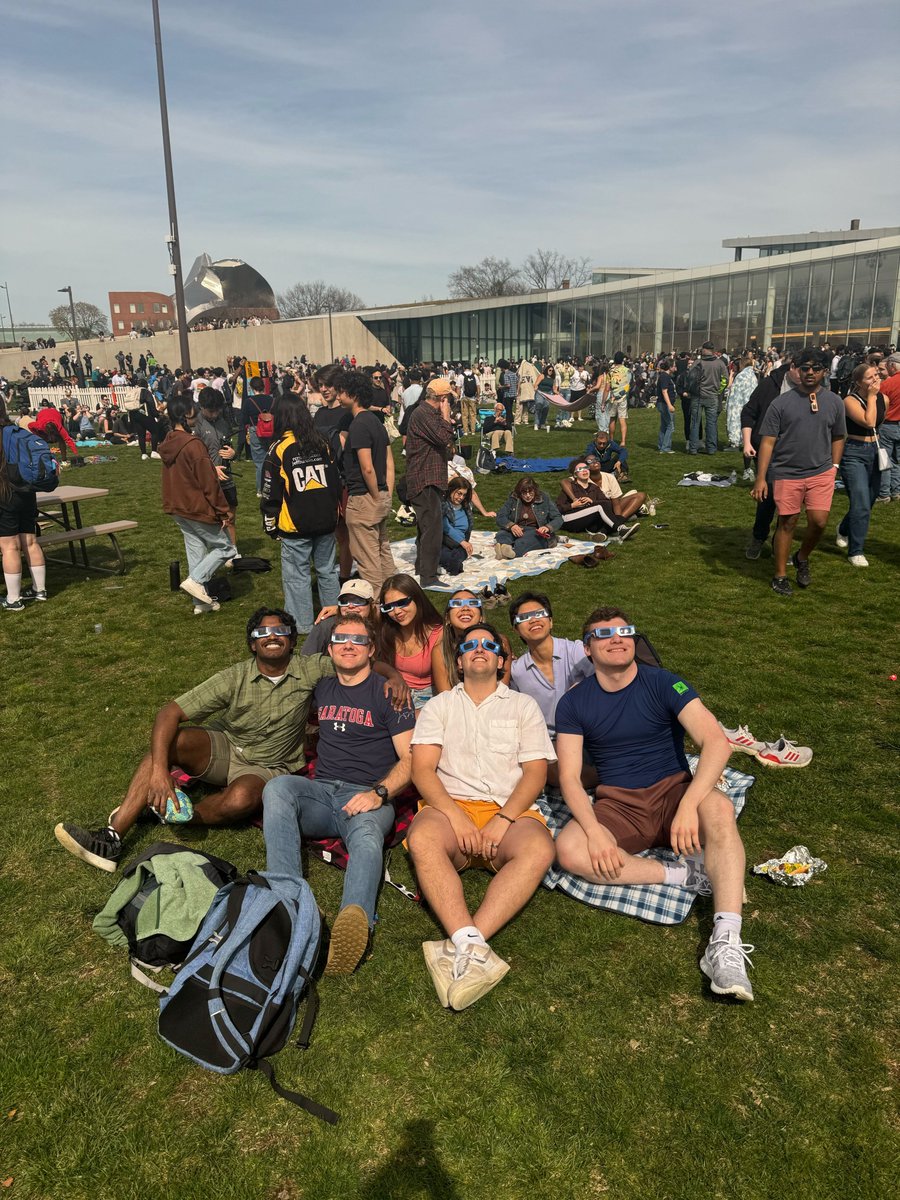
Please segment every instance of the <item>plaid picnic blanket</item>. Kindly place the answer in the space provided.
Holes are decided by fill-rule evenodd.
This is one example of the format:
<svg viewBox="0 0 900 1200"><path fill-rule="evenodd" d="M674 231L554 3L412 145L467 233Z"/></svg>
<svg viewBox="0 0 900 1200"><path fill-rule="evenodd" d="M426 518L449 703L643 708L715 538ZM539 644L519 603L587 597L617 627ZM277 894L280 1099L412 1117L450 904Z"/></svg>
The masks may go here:
<svg viewBox="0 0 900 1200"><path fill-rule="evenodd" d="M552 866L543 880L543 887L559 890L589 905L661 925L674 925L683 922L692 908L696 895L680 887L653 884L643 885L605 885L595 884ZM747 794L756 777L726 766L719 787L730 797L739 818L746 803ZM549 789L537 802L548 821L548 826L554 837L569 819L569 812L558 789ZM669 850L657 848L643 853L639 856L673 860L677 857ZM692 773L696 768L697 756L687 756Z"/></svg>

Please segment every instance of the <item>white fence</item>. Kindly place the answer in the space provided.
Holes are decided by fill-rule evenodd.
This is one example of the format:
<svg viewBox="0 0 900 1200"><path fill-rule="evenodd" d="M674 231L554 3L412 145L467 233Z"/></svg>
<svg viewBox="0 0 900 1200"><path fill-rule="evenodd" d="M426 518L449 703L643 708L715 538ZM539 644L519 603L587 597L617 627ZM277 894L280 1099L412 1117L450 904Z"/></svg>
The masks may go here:
<svg viewBox="0 0 900 1200"><path fill-rule="evenodd" d="M70 406L82 406L95 413L107 405L114 404L123 410L126 400L134 402L139 400L141 388L133 386L122 386L103 388L82 388L66 385L57 387L29 386L28 390L30 406L34 411L39 407L42 401L47 400L56 408L61 408L64 403Z"/></svg>

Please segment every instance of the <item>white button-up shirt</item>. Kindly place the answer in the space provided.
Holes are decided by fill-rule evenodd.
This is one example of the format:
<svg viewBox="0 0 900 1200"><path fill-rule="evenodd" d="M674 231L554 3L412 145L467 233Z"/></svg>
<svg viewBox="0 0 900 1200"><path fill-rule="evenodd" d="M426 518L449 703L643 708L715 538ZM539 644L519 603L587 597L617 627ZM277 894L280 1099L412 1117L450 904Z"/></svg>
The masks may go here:
<svg viewBox="0 0 900 1200"><path fill-rule="evenodd" d="M532 697L513 691L501 682L494 693L478 705L468 696L462 683L428 701L419 713L411 745L439 745L442 749L437 775L449 795L454 798L480 800L504 805L522 777L521 763L542 759L557 761L540 708Z"/></svg>

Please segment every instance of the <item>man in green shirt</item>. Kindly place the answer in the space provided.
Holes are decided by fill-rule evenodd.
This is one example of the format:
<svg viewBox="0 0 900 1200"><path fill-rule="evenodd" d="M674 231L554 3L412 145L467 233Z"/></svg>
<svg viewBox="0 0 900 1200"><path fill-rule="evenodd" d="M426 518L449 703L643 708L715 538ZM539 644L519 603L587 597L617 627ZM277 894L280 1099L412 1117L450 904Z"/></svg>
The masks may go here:
<svg viewBox="0 0 900 1200"><path fill-rule="evenodd" d="M283 610L263 608L254 613L247 625L247 640L252 659L229 667L164 706L157 714L151 737L151 749L139 766L120 806L110 814L108 826L93 830L62 822L53 830L58 841L75 856L105 871L115 871L122 852L122 839L147 808L162 819L185 820L170 771L176 763L190 777L217 789L194 804L190 821L195 824L216 825L246 819L260 812L263 787L270 779L297 771L305 765L304 744L307 719L314 686L322 679L336 675L329 655L293 656L298 634L294 618ZM394 669L375 663L372 668L389 679L395 706L409 694Z"/></svg>

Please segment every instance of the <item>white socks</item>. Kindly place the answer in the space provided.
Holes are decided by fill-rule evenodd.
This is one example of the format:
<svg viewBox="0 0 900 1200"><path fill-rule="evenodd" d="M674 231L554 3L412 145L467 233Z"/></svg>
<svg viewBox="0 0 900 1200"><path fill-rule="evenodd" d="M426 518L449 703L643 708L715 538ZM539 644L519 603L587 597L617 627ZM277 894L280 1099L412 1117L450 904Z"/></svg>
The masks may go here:
<svg viewBox="0 0 900 1200"><path fill-rule="evenodd" d="M485 940L477 928L473 926L462 927L452 934L450 939L458 951L470 946L477 945L487 945Z"/></svg>
<svg viewBox="0 0 900 1200"><path fill-rule="evenodd" d="M714 917L714 923L711 941L727 938L728 933L734 931L740 940L742 922L742 918L740 914L728 912L715 912Z"/></svg>
<svg viewBox="0 0 900 1200"><path fill-rule="evenodd" d="M46 590L46 565L35 566L35 565L30 567L30 571L34 590L42 592Z"/></svg>
<svg viewBox="0 0 900 1200"><path fill-rule="evenodd" d="M686 863L682 862L674 862L666 860L662 864L664 871L664 884L670 886L684 886L687 880L688 872L688 867Z"/></svg>
<svg viewBox="0 0 900 1200"><path fill-rule="evenodd" d="M21 572L14 574L4 572L4 578L7 591L7 600L11 603L19 601L21 594L21 581L22 577Z"/></svg>

